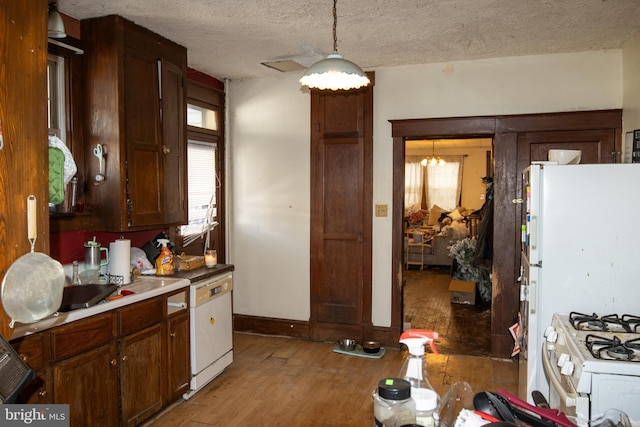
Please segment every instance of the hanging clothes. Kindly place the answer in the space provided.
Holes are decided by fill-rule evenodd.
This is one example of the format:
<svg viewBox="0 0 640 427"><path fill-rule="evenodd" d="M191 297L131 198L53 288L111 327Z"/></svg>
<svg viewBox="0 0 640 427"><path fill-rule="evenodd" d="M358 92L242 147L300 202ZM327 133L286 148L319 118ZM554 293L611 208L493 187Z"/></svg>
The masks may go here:
<svg viewBox="0 0 640 427"><path fill-rule="evenodd" d="M482 179L487 183L485 199L485 202L478 212L481 218L478 227L478 233L475 257L473 262L477 265L491 265L493 257L493 217L494 207L493 186L493 182L492 178L486 177Z"/></svg>

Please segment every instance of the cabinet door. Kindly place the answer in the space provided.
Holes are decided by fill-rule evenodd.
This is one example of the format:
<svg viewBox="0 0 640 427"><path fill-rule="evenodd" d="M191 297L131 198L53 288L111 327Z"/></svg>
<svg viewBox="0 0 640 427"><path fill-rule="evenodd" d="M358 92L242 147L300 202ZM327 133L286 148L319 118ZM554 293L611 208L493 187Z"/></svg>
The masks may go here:
<svg viewBox="0 0 640 427"><path fill-rule="evenodd" d="M132 426L138 425L144 420L162 408L163 373L162 346L162 324L157 324L139 332L132 334L121 339L119 357L121 389L121 398L123 425Z"/></svg>
<svg viewBox="0 0 640 427"><path fill-rule="evenodd" d="M185 70L180 66L172 63L165 59L161 59L162 89L161 93L162 119L164 194L164 202L163 211L165 224L185 224L187 220L187 182L186 157L186 123L185 78Z"/></svg>
<svg viewBox="0 0 640 427"><path fill-rule="evenodd" d="M164 224L162 215L163 195L162 146L159 95L158 59L155 55L128 47L125 51L125 126L127 177L127 206L129 227Z"/></svg>
<svg viewBox="0 0 640 427"><path fill-rule="evenodd" d="M52 382L51 379L51 369L43 369L36 371L36 377L24 387L20 392L16 403L27 404L44 404L51 403L51 401L49 389Z"/></svg>
<svg viewBox="0 0 640 427"><path fill-rule="evenodd" d="M176 315L168 320L168 362L169 392L168 403L178 398L189 389L190 377L189 320L188 311L185 309L183 313Z"/></svg>
<svg viewBox="0 0 640 427"><path fill-rule="evenodd" d="M45 339L45 335L41 333L28 335L12 342L12 346L27 365L36 372L36 377L21 390L18 398L17 403L40 404L50 403L50 397L51 393L48 390L51 384L51 370L47 367L44 353Z"/></svg>
<svg viewBox="0 0 640 427"><path fill-rule="evenodd" d="M70 427L98 426L111 427L119 425L118 414L118 381L115 343L107 345L60 362L53 366L53 381L54 403L64 403L70 405Z"/></svg>

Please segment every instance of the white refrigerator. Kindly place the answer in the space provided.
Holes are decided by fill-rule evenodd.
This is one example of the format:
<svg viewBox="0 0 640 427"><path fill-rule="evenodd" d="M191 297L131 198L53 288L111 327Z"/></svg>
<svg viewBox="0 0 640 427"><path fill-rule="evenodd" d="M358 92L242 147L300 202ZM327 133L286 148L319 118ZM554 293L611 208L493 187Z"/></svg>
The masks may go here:
<svg viewBox="0 0 640 427"><path fill-rule="evenodd" d="M519 363L519 396L532 402L531 391L538 390L549 398L549 384L542 367L541 354L545 329L550 326L553 314L557 312L568 313L573 311L588 314L640 314L640 173L640 164L606 164L560 165L549 162L540 162L525 169L523 173L523 201L525 208L522 230L522 262L520 282L520 331L522 335Z"/></svg>

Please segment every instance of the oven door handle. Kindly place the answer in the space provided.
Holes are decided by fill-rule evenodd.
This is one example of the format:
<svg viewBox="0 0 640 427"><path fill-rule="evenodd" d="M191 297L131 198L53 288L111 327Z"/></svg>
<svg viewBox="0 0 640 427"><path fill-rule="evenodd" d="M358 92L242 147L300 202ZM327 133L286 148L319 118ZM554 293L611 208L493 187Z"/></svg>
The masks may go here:
<svg viewBox="0 0 640 427"><path fill-rule="evenodd" d="M556 371L553 367L549 356L550 352L548 348L548 343L546 340L543 344L542 360L544 369L551 383L551 385L557 392L559 396L565 403L566 407L576 407L577 393L569 393L565 388L561 382L556 375Z"/></svg>

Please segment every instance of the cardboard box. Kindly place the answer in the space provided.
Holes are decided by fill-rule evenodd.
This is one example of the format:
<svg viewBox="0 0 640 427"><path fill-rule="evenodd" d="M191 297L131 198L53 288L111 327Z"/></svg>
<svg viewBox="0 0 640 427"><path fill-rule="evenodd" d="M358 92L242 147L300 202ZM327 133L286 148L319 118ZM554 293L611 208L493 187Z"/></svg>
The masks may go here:
<svg viewBox="0 0 640 427"><path fill-rule="evenodd" d="M451 293L451 303L475 305L476 299L476 283L471 281L467 281L459 280L452 279L450 283L449 290Z"/></svg>
<svg viewBox="0 0 640 427"><path fill-rule="evenodd" d="M179 270L192 270L204 266L204 256L195 256L182 254L177 257L179 261Z"/></svg>

